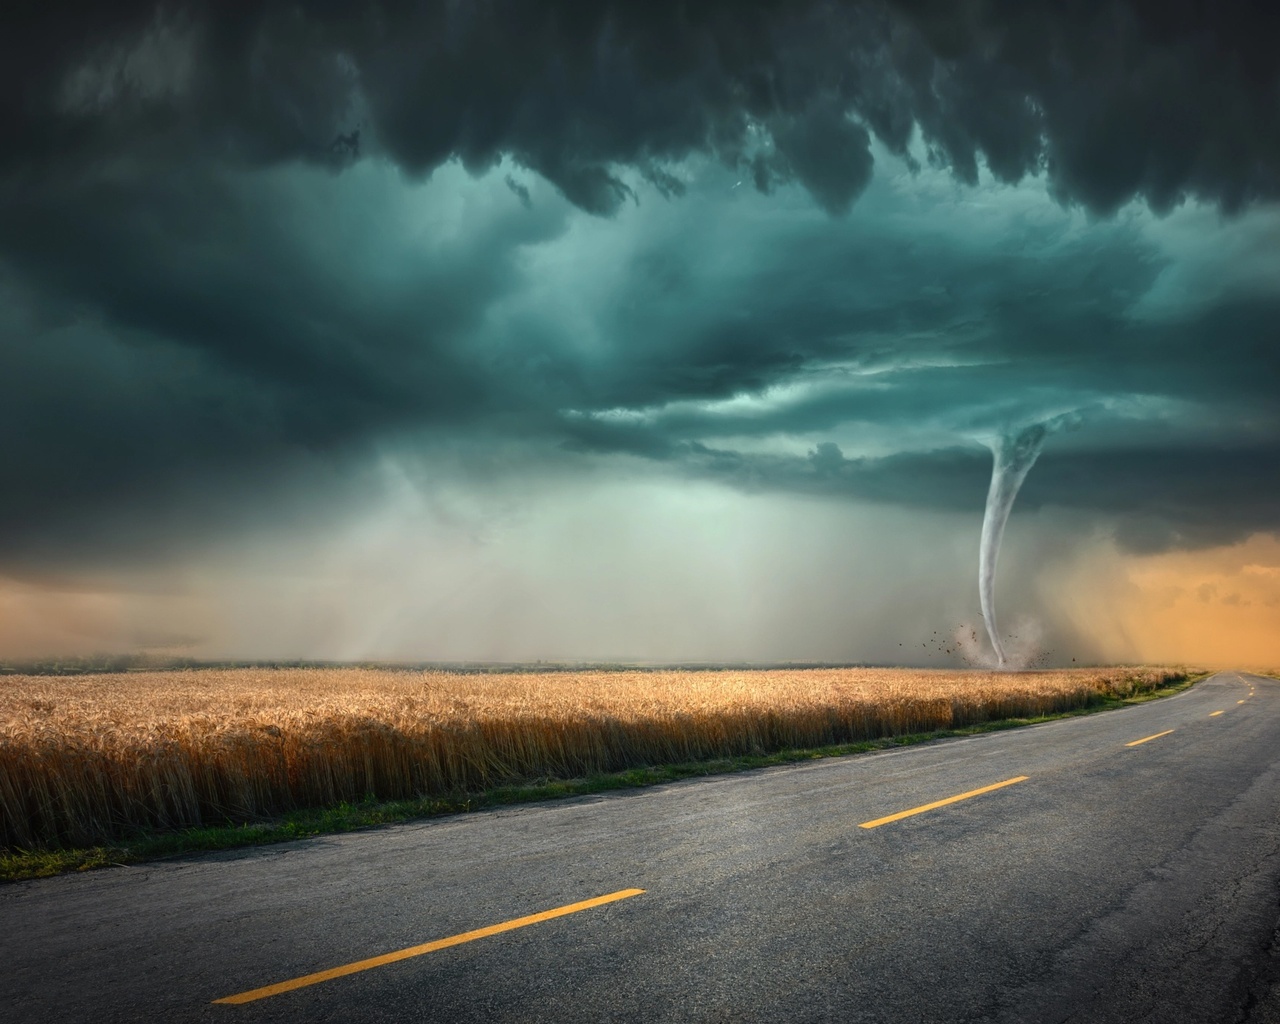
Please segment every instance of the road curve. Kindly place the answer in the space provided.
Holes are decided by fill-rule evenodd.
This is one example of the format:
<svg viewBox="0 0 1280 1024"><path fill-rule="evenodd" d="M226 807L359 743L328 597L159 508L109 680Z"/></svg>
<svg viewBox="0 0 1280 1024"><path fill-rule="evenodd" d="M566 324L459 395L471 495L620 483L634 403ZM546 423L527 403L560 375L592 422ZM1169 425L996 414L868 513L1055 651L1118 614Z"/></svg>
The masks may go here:
<svg viewBox="0 0 1280 1024"><path fill-rule="evenodd" d="M1165 701L1028 728L604 796L486 812L309 841L0 887L0 1019L10 1022L105 1021L753 1021L1280 1022L1280 681L1227 671ZM403 950L412 954L238 1004L216 1001Z"/></svg>

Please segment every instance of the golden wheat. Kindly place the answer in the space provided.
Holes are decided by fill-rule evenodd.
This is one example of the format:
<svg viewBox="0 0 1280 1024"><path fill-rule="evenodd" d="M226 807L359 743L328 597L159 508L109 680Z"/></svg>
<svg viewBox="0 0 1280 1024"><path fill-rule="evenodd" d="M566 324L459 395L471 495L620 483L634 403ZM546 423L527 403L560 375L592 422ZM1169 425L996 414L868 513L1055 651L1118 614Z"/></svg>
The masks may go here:
<svg viewBox="0 0 1280 1024"><path fill-rule="evenodd" d="M252 817L373 796L386 799L455 793L518 780L579 776L640 766L825 745L1081 708L1109 696L1149 691L1183 675L1168 669L1073 670L1016 674L878 669L635 671L473 674L345 668L247 669L115 673L74 677L0 676L0 844L8 848L103 842L140 827L180 827Z"/></svg>

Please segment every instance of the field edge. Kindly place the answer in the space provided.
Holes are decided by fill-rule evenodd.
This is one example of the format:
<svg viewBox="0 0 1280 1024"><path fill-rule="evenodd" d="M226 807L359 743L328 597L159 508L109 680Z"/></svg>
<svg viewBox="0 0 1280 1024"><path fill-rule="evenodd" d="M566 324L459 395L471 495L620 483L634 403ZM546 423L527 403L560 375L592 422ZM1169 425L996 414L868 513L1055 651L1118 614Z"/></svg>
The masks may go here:
<svg viewBox="0 0 1280 1024"><path fill-rule="evenodd" d="M881 750L1022 727L1094 714L1181 694L1213 673L1189 672L1182 680L1148 693L1122 698L1106 698L1089 707L1027 718L1006 718L958 728L907 734L815 748L781 750L771 753L644 767L574 779L548 779L441 797L339 804L335 807L301 810L260 822L160 832L141 833L124 844L81 848L40 849L0 852L0 883L11 883L109 867L126 867L151 861L301 840L493 808L650 787L686 779L756 770L836 757L856 756Z"/></svg>

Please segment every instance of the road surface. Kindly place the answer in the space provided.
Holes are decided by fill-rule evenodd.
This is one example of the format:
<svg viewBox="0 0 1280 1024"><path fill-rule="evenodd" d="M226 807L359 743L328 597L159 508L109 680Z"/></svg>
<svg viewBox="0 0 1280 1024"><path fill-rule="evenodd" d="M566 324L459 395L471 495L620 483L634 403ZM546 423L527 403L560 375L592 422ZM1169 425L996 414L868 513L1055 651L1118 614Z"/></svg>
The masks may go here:
<svg viewBox="0 0 1280 1024"><path fill-rule="evenodd" d="M0 1019L10 1022L107 1021L759 1021L1280 1022L1280 681L1223 672L1171 699L1041 726L604 796L498 810L297 843L0 886Z"/></svg>

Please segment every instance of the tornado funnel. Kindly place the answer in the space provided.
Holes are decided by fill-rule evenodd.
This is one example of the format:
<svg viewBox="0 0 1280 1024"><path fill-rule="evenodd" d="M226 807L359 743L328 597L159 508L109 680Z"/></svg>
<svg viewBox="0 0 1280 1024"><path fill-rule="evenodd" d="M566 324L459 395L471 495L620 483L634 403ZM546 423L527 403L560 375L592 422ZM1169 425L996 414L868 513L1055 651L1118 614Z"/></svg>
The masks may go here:
<svg viewBox="0 0 1280 1024"><path fill-rule="evenodd" d="M994 596L996 570L1003 534L1012 506L1028 472L1040 453L1048 432L1048 424L1040 423L1000 437L992 445L994 459L992 476L986 504L980 546L979 588L983 618L999 667L1006 667L1006 656L998 629Z"/></svg>

